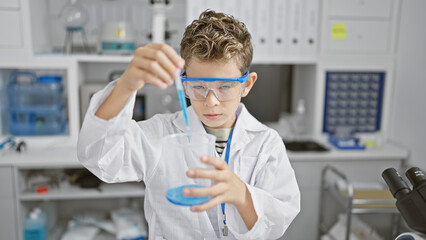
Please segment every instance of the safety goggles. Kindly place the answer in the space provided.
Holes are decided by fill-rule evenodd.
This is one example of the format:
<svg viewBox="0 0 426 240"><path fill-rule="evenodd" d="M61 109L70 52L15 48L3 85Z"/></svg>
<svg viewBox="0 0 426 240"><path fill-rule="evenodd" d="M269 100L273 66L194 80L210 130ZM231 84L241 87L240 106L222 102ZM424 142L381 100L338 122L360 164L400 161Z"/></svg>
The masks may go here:
<svg viewBox="0 0 426 240"><path fill-rule="evenodd" d="M191 78L185 77L185 71L181 75L181 80L183 83L184 88L186 97L192 100L197 100L201 101L205 100L210 91L214 93L216 97L219 101L227 101L235 99L241 96L245 87L245 82L247 81L249 74L248 70L244 76L237 78Z"/></svg>

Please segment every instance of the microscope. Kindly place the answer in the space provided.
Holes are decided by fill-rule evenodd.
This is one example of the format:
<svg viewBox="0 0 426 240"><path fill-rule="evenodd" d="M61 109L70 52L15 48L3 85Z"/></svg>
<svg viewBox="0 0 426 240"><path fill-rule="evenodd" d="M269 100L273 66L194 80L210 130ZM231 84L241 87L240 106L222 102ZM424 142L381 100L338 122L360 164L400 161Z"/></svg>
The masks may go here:
<svg viewBox="0 0 426 240"><path fill-rule="evenodd" d="M396 206L409 227L416 231L411 233L404 233L398 236L395 240L426 240L426 175L417 167L412 167L406 171L406 176L414 188L411 189L404 180L394 168L389 168L382 172L382 176L389 188L391 193L396 199Z"/></svg>

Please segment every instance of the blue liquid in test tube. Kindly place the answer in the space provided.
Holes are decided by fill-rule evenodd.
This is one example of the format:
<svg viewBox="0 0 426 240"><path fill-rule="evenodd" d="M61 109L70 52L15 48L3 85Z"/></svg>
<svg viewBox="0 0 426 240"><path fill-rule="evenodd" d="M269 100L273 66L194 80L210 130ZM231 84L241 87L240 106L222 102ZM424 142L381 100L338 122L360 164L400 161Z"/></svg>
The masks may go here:
<svg viewBox="0 0 426 240"><path fill-rule="evenodd" d="M178 76L175 80L176 88L177 88L177 92L180 103L181 109L182 109L185 121L186 128L189 142L191 141L191 133L190 129L188 116L187 111L187 106L184 92L180 76L180 70L179 68L177 71L178 72Z"/></svg>

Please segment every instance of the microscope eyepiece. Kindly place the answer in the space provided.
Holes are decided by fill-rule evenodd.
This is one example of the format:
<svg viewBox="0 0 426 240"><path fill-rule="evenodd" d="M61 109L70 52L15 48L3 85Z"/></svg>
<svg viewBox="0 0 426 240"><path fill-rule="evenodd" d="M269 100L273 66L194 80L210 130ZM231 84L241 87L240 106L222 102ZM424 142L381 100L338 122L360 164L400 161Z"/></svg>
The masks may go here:
<svg viewBox="0 0 426 240"><path fill-rule="evenodd" d="M413 167L406 171L406 176L409 180L410 182L413 186L413 188L416 188L423 183L426 183L426 177L424 173L417 167Z"/></svg>
<svg viewBox="0 0 426 240"><path fill-rule="evenodd" d="M383 178L387 184L392 194L397 200L406 195L411 191L407 184L406 183L399 174L394 168L389 168L384 171L383 170L382 176Z"/></svg>
<svg viewBox="0 0 426 240"><path fill-rule="evenodd" d="M413 230L426 234L426 178L423 172L418 167L413 167L406 171L406 175L413 186L412 190L408 187L406 183L394 168L389 168L382 172L382 177L386 182L392 194L396 199L396 205L399 211L406 222Z"/></svg>

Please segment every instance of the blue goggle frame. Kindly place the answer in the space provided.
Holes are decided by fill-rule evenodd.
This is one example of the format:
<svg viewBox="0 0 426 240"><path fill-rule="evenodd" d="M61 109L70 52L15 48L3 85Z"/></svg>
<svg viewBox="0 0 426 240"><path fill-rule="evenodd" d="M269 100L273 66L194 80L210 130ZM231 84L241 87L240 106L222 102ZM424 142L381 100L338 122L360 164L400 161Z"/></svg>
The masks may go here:
<svg viewBox="0 0 426 240"><path fill-rule="evenodd" d="M205 81L209 82L220 81L237 81L242 83L246 82L249 76L249 69L244 76L236 78L191 78L185 77L186 72L185 71L180 75L181 79L182 82L187 81Z"/></svg>

